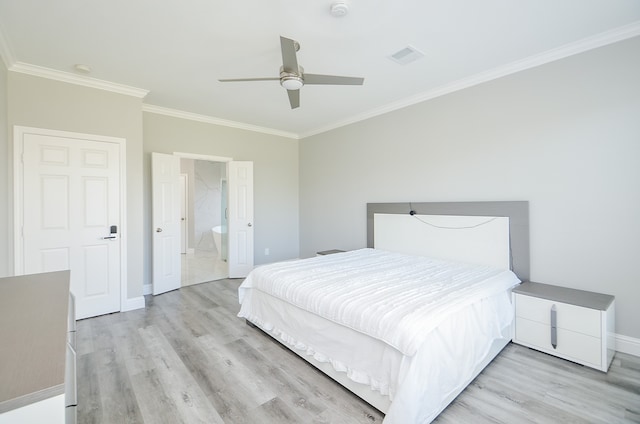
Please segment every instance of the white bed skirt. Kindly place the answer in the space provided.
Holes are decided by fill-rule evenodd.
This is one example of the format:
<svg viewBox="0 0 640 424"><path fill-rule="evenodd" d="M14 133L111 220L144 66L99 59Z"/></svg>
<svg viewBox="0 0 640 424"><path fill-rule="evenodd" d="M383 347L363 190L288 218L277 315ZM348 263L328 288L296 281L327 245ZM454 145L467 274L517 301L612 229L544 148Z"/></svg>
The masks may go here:
<svg viewBox="0 0 640 424"><path fill-rule="evenodd" d="M513 313L509 291L480 300L441 323L430 335L413 356L407 356L383 342L305 311L259 290L248 288L245 293L239 316L247 319L369 403L386 414L384 424L428 423L432 421L473 379L500 351L510 341Z"/></svg>

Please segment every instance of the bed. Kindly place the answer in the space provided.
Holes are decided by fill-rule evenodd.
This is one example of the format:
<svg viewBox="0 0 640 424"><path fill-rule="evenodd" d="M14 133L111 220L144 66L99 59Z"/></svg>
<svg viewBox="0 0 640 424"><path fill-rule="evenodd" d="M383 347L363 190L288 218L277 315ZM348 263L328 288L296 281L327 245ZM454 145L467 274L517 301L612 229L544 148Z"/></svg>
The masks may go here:
<svg viewBox="0 0 640 424"><path fill-rule="evenodd" d="M528 279L528 202L465 202L460 203L372 203L367 205L367 248L329 255L260 266L251 272L239 288L240 311L238 315L262 330L385 414L384 424L429 423L466 387L512 338L513 311L510 290L522 280Z"/></svg>

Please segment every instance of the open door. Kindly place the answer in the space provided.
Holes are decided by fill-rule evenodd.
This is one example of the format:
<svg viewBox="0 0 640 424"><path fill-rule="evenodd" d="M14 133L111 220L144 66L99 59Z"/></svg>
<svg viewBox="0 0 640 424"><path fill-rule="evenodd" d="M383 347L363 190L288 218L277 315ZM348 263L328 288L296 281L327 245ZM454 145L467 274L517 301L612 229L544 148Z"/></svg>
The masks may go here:
<svg viewBox="0 0 640 424"><path fill-rule="evenodd" d="M180 227L180 158L176 156L152 152L152 232L153 243L152 266L152 276L153 294L155 295L180 288L181 284Z"/></svg>
<svg viewBox="0 0 640 424"><path fill-rule="evenodd" d="M188 174L180 174L180 214L181 218L180 227L181 236L180 245L180 254L186 254L188 247L188 221L187 219L189 211L188 202Z"/></svg>
<svg viewBox="0 0 640 424"><path fill-rule="evenodd" d="M228 222L228 264L229 278L245 278L253 268L254 263L253 192L253 162L247 161L229 161L227 170L228 182L228 209L229 213Z"/></svg>

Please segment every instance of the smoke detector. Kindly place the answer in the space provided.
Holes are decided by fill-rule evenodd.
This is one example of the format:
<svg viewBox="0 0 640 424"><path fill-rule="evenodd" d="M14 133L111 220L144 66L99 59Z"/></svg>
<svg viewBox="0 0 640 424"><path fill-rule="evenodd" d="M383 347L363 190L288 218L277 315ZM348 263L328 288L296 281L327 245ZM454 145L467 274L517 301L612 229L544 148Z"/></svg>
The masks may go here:
<svg viewBox="0 0 640 424"><path fill-rule="evenodd" d="M331 4L330 11L331 15L335 17L340 17L344 16L348 13L349 9L349 7L346 1L335 1L335 2Z"/></svg>

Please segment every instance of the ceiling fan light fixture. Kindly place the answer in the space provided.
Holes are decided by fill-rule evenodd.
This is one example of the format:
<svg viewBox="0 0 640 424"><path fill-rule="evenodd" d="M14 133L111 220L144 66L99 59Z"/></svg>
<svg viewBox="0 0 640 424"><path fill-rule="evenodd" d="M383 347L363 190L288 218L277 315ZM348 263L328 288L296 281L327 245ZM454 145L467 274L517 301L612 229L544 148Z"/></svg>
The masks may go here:
<svg viewBox="0 0 640 424"><path fill-rule="evenodd" d="M300 77L296 75L286 75L288 76L283 76L280 81L282 87L283 87L288 90L299 90L304 84L303 79Z"/></svg>

